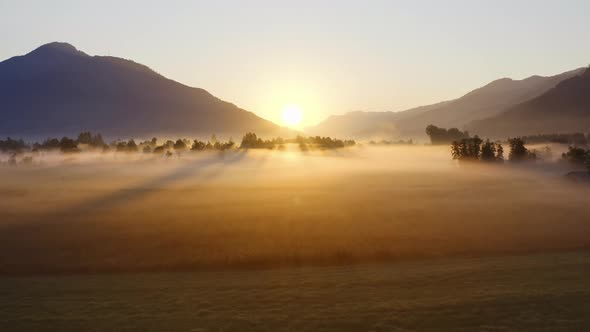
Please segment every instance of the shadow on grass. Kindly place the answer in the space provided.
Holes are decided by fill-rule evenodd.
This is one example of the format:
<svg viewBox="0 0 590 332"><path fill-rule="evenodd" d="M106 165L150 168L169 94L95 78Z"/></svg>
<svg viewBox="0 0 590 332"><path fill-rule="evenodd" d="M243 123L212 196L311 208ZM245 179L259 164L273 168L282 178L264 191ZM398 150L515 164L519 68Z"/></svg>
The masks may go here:
<svg viewBox="0 0 590 332"><path fill-rule="evenodd" d="M154 178L139 184L117 190L87 201L60 209L51 213L46 212L25 218L24 222L11 226L16 229L45 227L49 225L54 225L68 219L75 218L81 219L93 211L111 209L120 205L128 204L143 199L149 195L155 193L164 189L171 184L180 182L191 178L198 177L204 180L209 180L218 176L225 172L227 167L240 161L246 157L247 152L243 151L230 154L225 153L206 159L202 159L192 160L179 167L169 174ZM204 172L209 168L216 165L220 166L210 172ZM2 232L7 231L5 228Z"/></svg>

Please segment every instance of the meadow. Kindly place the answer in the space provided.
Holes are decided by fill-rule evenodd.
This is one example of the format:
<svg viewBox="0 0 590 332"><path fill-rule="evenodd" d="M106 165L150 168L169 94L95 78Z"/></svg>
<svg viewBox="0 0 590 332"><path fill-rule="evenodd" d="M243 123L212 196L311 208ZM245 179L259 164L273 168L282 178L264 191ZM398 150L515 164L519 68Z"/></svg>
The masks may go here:
<svg viewBox="0 0 590 332"><path fill-rule="evenodd" d="M37 163L27 167L0 167L0 272L4 274L104 272L176 271L229 268L261 268L283 266L346 264L372 262L391 262L420 258L514 254L548 251L585 249L590 243L588 186L569 182L563 177L568 168L558 163L538 163L526 166L502 165L459 165L450 158L448 147L361 147L321 152L249 150L186 154L170 158L138 154L50 154L37 157Z"/></svg>
<svg viewBox="0 0 590 332"><path fill-rule="evenodd" d="M368 264L315 267L290 267L265 270L244 270L168 273L93 274L57 276L0 277L0 330L13 332L36 331L343 331L587 331L590 327L590 282L588 270L590 253L566 253L492 257L427 259L393 264Z"/></svg>
<svg viewBox="0 0 590 332"><path fill-rule="evenodd" d="M448 147L421 146L357 147L338 150L301 152L296 148L279 151L259 150L187 153L171 157L122 153L40 154L28 165L0 167L0 331L422 331L585 330L589 328L590 207L588 203L589 185L567 181L568 165L551 161L514 165L459 164L451 159Z"/></svg>

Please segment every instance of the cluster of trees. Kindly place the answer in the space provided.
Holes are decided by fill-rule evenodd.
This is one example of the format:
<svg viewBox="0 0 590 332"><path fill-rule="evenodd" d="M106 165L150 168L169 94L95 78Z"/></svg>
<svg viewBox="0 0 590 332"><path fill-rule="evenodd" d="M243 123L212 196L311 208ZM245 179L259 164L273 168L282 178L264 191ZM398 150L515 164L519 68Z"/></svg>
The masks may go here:
<svg viewBox="0 0 590 332"><path fill-rule="evenodd" d="M534 150L530 150L525 147L526 142L522 138L518 137L516 138L512 138L508 139L508 141L510 148L509 160L513 162L533 161L537 159L537 152Z"/></svg>
<svg viewBox="0 0 590 332"><path fill-rule="evenodd" d="M310 149L323 149L321 150L342 148L350 146L353 146L357 143L353 140L342 140L329 137L323 137L319 136L311 137L304 137L299 135L291 142L297 143L302 151L306 151Z"/></svg>
<svg viewBox="0 0 590 332"><path fill-rule="evenodd" d="M285 142L282 138L277 138L270 140L264 140L258 137L255 133L249 132L243 136L240 146L241 149L273 149L278 146L282 148Z"/></svg>
<svg viewBox="0 0 590 332"><path fill-rule="evenodd" d="M110 146L114 146L117 152L135 152L139 151L139 147L136 142L132 139L131 139L127 141L119 141L115 142Z"/></svg>
<svg viewBox="0 0 590 332"><path fill-rule="evenodd" d="M153 138L149 141L141 142L138 148L144 153L150 153L172 155L172 152L193 151L215 150L222 151L233 148L235 144L231 138L226 142L218 141L215 135L212 135L211 139L206 142L196 139L192 141L185 139L177 139L176 141L168 140L159 146L157 143L157 138Z"/></svg>
<svg viewBox="0 0 590 332"><path fill-rule="evenodd" d="M451 152L454 159L462 161L504 162L504 150L500 142L491 142L488 138L484 141L476 135L472 138L464 138L458 141L454 141L451 145Z"/></svg>
<svg viewBox="0 0 590 332"><path fill-rule="evenodd" d="M0 140L0 151L5 152L18 152L29 149L29 147L22 139L16 140L9 137L7 137L6 140Z"/></svg>
<svg viewBox="0 0 590 332"><path fill-rule="evenodd" d="M77 139L73 139L65 136L60 139L54 138L49 138L44 141L40 143L37 142L32 145L33 151L50 150L60 150L63 152L79 152L80 150L79 146L104 149L109 147L104 141L100 133L95 135L89 132L83 132L79 134Z"/></svg>
<svg viewBox="0 0 590 332"><path fill-rule="evenodd" d="M92 133L87 131L88 132L82 132L78 135L78 139L75 141L79 144L88 146L96 148L103 148L107 145L104 141L100 133L96 134L93 135Z"/></svg>
<svg viewBox="0 0 590 332"><path fill-rule="evenodd" d="M397 141L383 140L383 139L379 141L370 140L369 143L371 145L413 145L414 143L412 139L408 139L407 141L401 139Z"/></svg>
<svg viewBox="0 0 590 332"><path fill-rule="evenodd" d="M301 150L306 151L310 149L333 149L342 148L355 145L357 143L353 140L342 140L329 137L313 136L315 137L306 137L299 135L293 139L284 139L279 137L269 140L264 140L260 138L254 133L247 133L243 138L239 148L244 149L275 149L273 148L283 149L285 144L290 143L298 144Z"/></svg>
<svg viewBox="0 0 590 332"><path fill-rule="evenodd" d="M191 151L214 150L223 151L231 149L235 147L235 143L231 138L226 142L221 142L216 139L213 140L213 143L210 141L205 142L197 140L194 140L191 146Z"/></svg>
<svg viewBox="0 0 590 332"><path fill-rule="evenodd" d="M430 125L426 127L426 133L429 137L433 145L438 145L449 144L453 142L462 140L470 137L468 130L463 132L456 128L444 129L446 128L440 128L434 125Z"/></svg>
<svg viewBox="0 0 590 332"><path fill-rule="evenodd" d="M207 142L196 139L192 141L186 139L168 140L159 145L157 138L137 143L134 139L126 140L116 140L107 145L101 135L88 132L81 132L76 139L65 137L60 139L54 138L49 138L40 143L36 142L31 147L22 140L16 140L9 138L0 141L0 152L20 153L26 151L60 150L65 153L79 152L83 150L98 149L105 151L113 150L117 152L134 153L139 152L172 155L173 152L188 151L199 151L210 150L223 151L236 148L236 144L231 138L227 141L219 141L214 134ZM277 148L282 149L286 143L292 143L299 144L303 151L310 148L331 149L354 145L355 141L334 139L329 137L308 137L298 136L294 139L286 140L280 137L269 140L264 140L251 132L243 136L239 149L272 149Z"/></svg>
<svg viewBox="0 0 590 332"><path fill-rule="evenodd" d="M562 159L578 167L583 166L587 167L590 173L590 149L586 149L578 147L570 146L568 152L562 153Z"/></svg>
<svg viewBox="0 0 590 332"><path fill-rule="evenodd" d="M568 144L576 146L586 146L590 141L590 134L588 137L581 133L573 133L571 134L542 134L538 135L526 136L522 137L522 139L529 143L534 144L553 143L564 144Z"/></svg>
<svg viewBox="0 0 590 332"><path fill-rule="evenodd" d="M454 141L451 145L451 152L454 159L463 161L504 162L504 148L500 142L491 142L489 139L483 140L476 135L471 138L464 138L458 141ZM526 149L526 142L520 137L508 139L508 143L510 147L510 152L508 157L508 161L515 162L533 161L537 159L537 151Z"/></svg>

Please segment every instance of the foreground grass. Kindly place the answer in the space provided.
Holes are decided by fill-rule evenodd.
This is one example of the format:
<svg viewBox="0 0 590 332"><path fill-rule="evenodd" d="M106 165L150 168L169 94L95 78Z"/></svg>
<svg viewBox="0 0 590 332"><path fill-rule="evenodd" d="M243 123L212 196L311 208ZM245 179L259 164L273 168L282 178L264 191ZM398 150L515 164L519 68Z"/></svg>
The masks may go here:
<svg viewBox="0 0 590 332"><path fill-rule="evenodd" d="M590 329L590 255L587 251L572 253L494 257L471 259L437 259L393 264L292 268L265 270L235 270L219 272L17 277L0 277L0 331L311 331L585 331Z"/></svg>

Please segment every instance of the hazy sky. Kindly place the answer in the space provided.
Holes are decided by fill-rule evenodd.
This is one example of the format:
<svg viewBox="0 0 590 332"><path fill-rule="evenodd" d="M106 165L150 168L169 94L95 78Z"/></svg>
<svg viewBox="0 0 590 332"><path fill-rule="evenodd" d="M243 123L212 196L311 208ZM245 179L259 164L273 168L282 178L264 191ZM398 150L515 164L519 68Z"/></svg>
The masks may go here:
<svg viewBox="0 0 590 332"><path fill-rule="evenodd" d="M304 125L314 124L330 115L354 110L395 111L457 97L492 80L503 77L522 78L535 74L550 75L589 64L590 1L544 1L540 0L520 1L303 1L145 1L54 1L0 0L0 60L26 53L40 45L52 41L65 41L92 55L110 55L128 58L147 65L161 74L188 85L204 88L219 97L274 121L280 121L282 105L295 104L304 109Z"/></svg>

